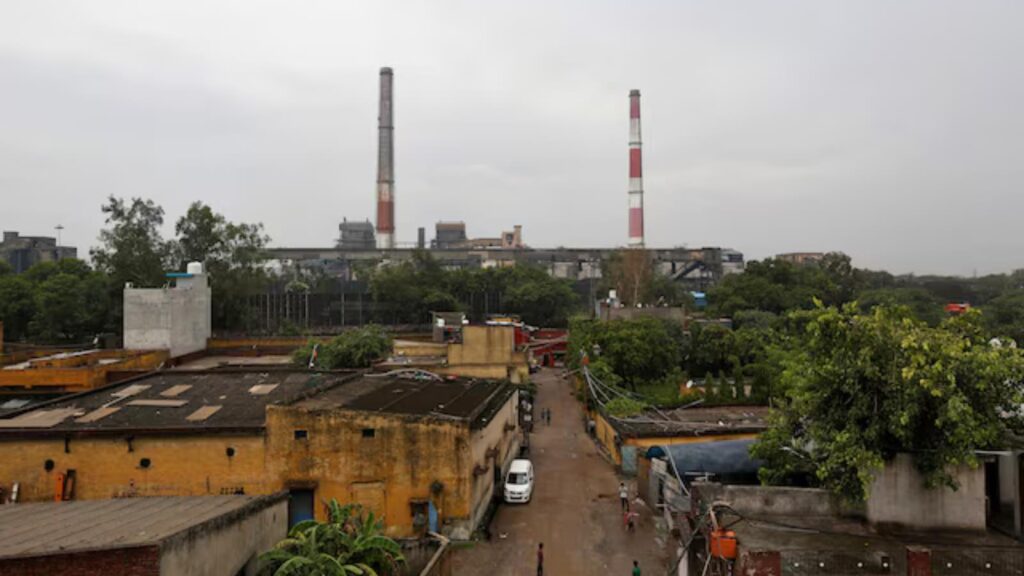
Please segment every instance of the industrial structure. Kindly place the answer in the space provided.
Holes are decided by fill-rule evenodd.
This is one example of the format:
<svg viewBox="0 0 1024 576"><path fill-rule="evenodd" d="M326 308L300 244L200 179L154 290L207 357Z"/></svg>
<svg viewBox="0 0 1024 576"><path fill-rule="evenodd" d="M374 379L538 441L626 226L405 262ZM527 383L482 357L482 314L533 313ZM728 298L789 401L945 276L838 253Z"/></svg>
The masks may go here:
<svg viewBox="0 0 1024 576"><path fill-rule="evenodd" d="M25 272L35 264L43 262L50 262L68 258L77 258L77 251L76 247L60 246L57 238L41 236L22 236L16 231L3 231L3 239L0 243L0 261L6 261L13 269L15 273Z"/></svg>
<svg viewBox="0 0 1024 576"><path fill-rule="evenodd" d="M380 70L380 94L378 126L377 223L377 247L383 249L393 249L395 245L395 225L394 202L395 185L394 172L394 136L393 113L393 72L391 68L385 67Z"/></svg>
<svg viewBox="0 0 1024 576"><path fill-rule="evenodd" d="M433 248L430 255L447 269L509 267L521 263L544 267L553 277L579 281L599 280L602 275L602 263L618 250L614 248L556 248L552 249L479 245L472 240L465 240L460 243ZM689 289L704 289L729 274L742 272L744 266L743 253L732 249L717 247L687 248L649 249L655 273L666 276L681 283ZM398 248L386 251L307 247L283 248L268 248L271 258L302 268L322 270L348 281L354 279L354 264L359 263L401 262L413 259L415 250L410 248Z"/></svg>
<svg viewBox="0 0 1024 576"><path fill-rule="evenodd" d="M376 248L376 244L374 228L373 224L369 220L361 221L349 221L345 218L339 226L340 237L337 246L341 249L372 250Z"/></svg>
<svg viewBox="0 0 1024 576"><path fill-rule="evenodd" d="M640 113L640 91L635 89L630 91L630 128L629 151L629 236L628 245L632 248L643 248L645 244L644 235L643 191L642 168L642 147Z"/></svg>

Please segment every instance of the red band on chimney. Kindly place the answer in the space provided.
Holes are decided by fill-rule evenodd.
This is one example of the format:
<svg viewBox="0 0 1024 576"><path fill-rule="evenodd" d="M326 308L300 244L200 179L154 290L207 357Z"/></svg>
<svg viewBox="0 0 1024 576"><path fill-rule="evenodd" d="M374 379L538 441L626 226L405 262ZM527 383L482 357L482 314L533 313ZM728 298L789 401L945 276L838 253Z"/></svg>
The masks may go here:
<svg viewBox="0 0 1024 576"><path fill-rule="evenodd" d="M630 149L629 154L630 163L629 168L629 178L638 178L642 177L642 172L641 149L637 148Z"/></svg>
<svg viewBox="0 0 1024 576"><path fill-rule="evenodd" d="M378 218L377 227L378 232L387 233L394 232L393 211L393 203L389 201L378 201L377 218Z"/></svg>
<svg viewBox="0 0 1024 576"><path fill-rule="evenodd" d="M643 238L643 209L639 207L629 209L629 236L632 238Z"/></svg>

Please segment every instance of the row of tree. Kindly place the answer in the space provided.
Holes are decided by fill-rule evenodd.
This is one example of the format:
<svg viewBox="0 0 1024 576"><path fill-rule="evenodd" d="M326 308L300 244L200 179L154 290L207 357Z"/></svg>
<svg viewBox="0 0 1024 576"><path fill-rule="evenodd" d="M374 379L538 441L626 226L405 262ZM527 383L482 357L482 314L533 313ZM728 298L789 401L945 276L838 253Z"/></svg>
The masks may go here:
<svg viewBox="0 0 1024 576"><path fill-rule="evenodd" d="M541 326L566 326L569 316L580 306L569 282L551 277L543 268L522 264L512 267L447 270L426 251L417 251L411 261L364 270L363 274L368 277L371 294L378 307L378 322L392 324L423 324L431 322L431 312L464 311L480 317L488 313L519 314L526 323Z"/></svg>
<svg viewBox="0 0 1024 576"><path fill-rule="evenodd" d="M860 269L853 266L849 257L840 253L829 253L821 262L810 265L799 265L776 259L749 262L743 274L727 276L708 292L711 314L735 318L742 312L757 311L779 316L793 310L812 309L816 300L828 305L840 306L856 300L862 312L881 304L906 307L914 317L933 326L938 325L947 315L943 307L949 303L967 303L982 310L982 321L990 331L1024 342L1024 269L1007 274L994 274L976 278L907 275L895 276L886 272Z"/></svg>
<svg viewBox="0 0 1024 576"><path fill-rule="evenodd" d="M203 261L209 273L213 295L213 321L215 326L228 329L242 326L247 309L247 295L263 290L269 278L265 269L267 237L260 224L235 224L198 201L175 224L175 239L163 239L164 210L151 201L137 198L127 201L111 196L102 208L107 224L99 235L100 245L90 251L93 266L76 259L39 263L22 275L14 275L9 267L0 264L0 314L7 340L29 339L39 342L82 342L102 332L119 332L121 328L122 291L127 282L142 287L159 287L167 282L165 274L170 270L182 270L188 261Z"/></svg>

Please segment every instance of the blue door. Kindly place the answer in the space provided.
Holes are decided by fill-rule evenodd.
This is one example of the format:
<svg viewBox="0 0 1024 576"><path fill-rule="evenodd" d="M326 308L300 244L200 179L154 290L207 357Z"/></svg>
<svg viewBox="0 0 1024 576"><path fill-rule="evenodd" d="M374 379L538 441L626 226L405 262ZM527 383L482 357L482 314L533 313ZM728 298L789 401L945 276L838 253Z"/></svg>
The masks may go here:
<svg viewBox="0 0 1024 576"><path fill-rule="evenodd" d="M288 516L289 514L289 528L302 521L314 518L314 491L310 489L292 489L289 493Z"/></svg>
<svg viewBox="0 0 1024 576"><path fill-rule="evenodd" d="M432 501L428 502L428 517L429 529L431 532L438 533L438 514L437 510Z"/></svg>

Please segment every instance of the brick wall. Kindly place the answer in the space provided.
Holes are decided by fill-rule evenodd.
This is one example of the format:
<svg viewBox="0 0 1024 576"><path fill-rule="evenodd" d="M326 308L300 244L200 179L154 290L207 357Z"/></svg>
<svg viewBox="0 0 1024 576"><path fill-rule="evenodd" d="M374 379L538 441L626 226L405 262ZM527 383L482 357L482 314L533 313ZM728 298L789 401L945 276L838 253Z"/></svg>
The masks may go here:
<svg viewBox="0 0 1024 576"><path fill-rule="evenodd" d="M45 556L32 558L10 559L0 559L0 576L159 576L159 548L155 546L130 548Z"/></svg>

